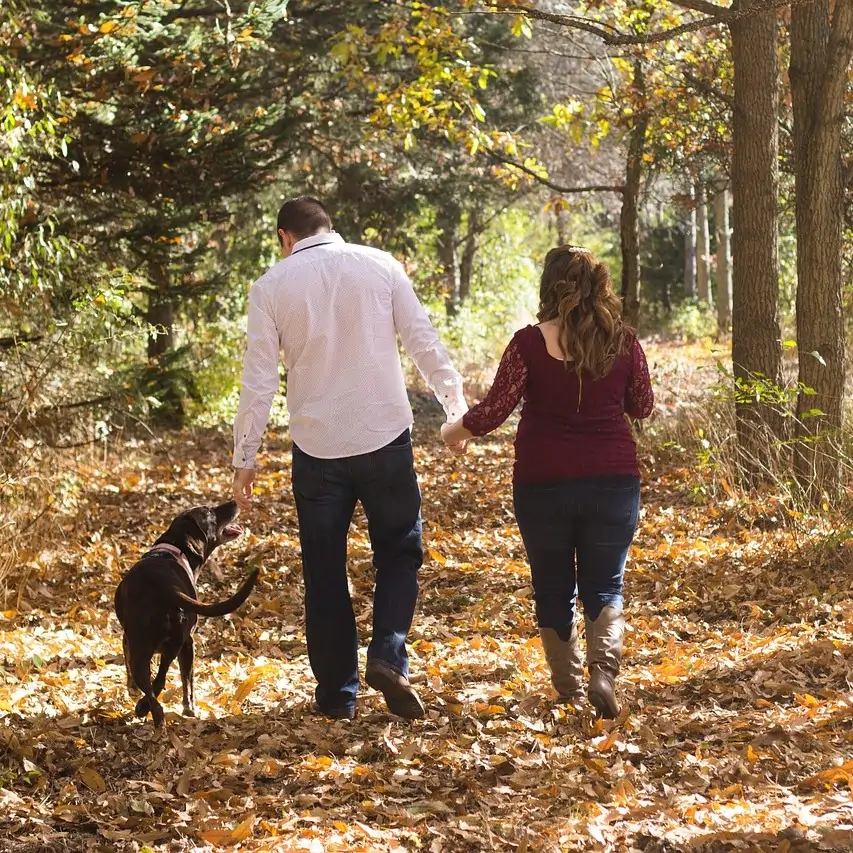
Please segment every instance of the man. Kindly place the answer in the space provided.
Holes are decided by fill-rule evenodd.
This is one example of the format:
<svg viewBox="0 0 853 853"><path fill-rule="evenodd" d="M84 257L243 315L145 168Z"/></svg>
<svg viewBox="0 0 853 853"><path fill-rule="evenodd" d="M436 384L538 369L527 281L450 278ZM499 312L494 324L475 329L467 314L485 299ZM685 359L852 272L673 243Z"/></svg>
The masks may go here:
<svg viewBox="0 0 853 853"><path fill-rule="evenodd" d="M358 638L346 574L347 535L356 504L360 500L366 513L376 572L372 638L367 651L366 683L383 693L389 710L409 720L424 716L424 706L408 680L408 658L405 646L418 595L417 575L422 563L421 498L414 467L410 431L413 421L397 347L397 335L453 422L466 411L461 381L401 266L389 253L345 242L333 229L329 214L318 199L302 197L287 201L279 211L277 227L283 258L252 286L249 297L248 334L239 410L235 424L234 495L241 509L250 510L256 456L279 383L279 351L287 369L287 401L293 445L292 476L299 526L305 589L306 633L309 658L316 681L317 712L334 719L354 717L359 683L357 664Z"/></svg>

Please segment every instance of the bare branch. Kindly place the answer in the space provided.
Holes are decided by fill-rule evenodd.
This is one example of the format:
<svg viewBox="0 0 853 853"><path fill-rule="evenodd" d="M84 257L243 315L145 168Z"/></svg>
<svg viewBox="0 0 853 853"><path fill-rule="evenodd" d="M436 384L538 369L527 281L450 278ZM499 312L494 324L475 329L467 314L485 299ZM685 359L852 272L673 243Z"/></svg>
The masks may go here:
<svg viewBox="0 0 853 853"><path fill-rule="evenodd" d="M684 71L684 77L687 82L696 89L706 95L720 102L730 109L734 108L734 98L721 90L707 81L700 78L688 71Z"/></svg>
<svg viewBox="0 0 853 853"><path fill-rule="evenodd" d="M608 45L618 46L650 44L663 42L683 34L718 25L723 22L717 17L706 17L661 31L637 34L624 33L615 28L575 15L563 15L530 8L520 9L519 7L502 5L499 0L486 0L488 8L503 14L521 14L529 18L553 23L566 28L584 31L596 36Z"/></svg>
<svg viewBox="0 0 853 853"><path fill-rule="evenodd" d="M534 170L517 161L494 152L488 152L488 156L494 160L517 169L532 177L539 183L557 192L564 194L578 194L588 192L609 192L622 193L625 188L621 185L590 185L569 187L557 184Z"/></svg>
<svg viewBox="0 0 853 853"><path fill-rule="evenodd" d="M708 0L670 0L672 4L688 10L699 12L707 16L723 21L732 15L732 9L721 6Z"/></svg>
<svg viewBox="0 0 853 853"><path fill-rule="evenodd" d="M596 36L606 44L614 46L645 45L664 42L683 34L734 22L749 17L785 7L814 2L814 0L757 0L751 5L736 9L719 5L708 0L669 0L673 5L691 11L703 13L703 17L668 29L643 33L626 33L616 28L581 16L552 13L533 8L522 8L503 3L499 0L484 0L486 6L495 12L504 14L523 15L531 19L550 22L566 28L584 31Z"/></svg>

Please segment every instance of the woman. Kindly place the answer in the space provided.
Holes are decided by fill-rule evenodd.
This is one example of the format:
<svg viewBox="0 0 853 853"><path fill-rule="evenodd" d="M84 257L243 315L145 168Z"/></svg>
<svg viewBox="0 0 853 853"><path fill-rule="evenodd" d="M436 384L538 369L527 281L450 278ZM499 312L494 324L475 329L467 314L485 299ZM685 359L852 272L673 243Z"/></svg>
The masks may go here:
<svg viewBox="0 0 853 853"><path fill-rule="evenodd" d="M622 587L625 562L637 524L640 492L636 447L627 416L646 419L655 405L646 359L635 332L621 322L621 302L614 292L607 269L588 249L562 245L547 253L540 285L539 325L518 330L504 353L492 387L486 398L457 422L442 426L442 439L450 446L493 431L505 421L523 397L524 403L516 438L513 492L516 517L530 562L538 627L559 701L577 703L582 697L583 672L574 613L577 593L584 607L589 675L588 697L600 716L615 718L620 710L613 687L621 662L624 627Z"/></svg>

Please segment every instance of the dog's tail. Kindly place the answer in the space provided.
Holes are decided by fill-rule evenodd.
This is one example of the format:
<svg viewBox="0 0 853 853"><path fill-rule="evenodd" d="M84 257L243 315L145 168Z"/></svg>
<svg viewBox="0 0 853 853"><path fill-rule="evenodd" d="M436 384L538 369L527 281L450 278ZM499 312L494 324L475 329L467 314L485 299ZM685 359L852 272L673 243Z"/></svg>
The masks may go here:
<svg viewBox="0 0 853 853"><path fill-rule="evenodd" d="M207 604L179 592L176 592L179 608L204 616L220 616L228 614L234 611L244 603L250 594L258 579L259 570L255 569L249 576L237 592L230 598L225 601Z"/></svg>

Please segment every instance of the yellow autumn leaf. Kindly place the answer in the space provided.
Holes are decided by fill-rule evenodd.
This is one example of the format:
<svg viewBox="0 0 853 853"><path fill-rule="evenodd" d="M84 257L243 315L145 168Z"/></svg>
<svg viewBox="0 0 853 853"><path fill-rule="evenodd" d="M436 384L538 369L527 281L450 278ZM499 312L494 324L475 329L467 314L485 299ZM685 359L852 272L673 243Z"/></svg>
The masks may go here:
<svg viewBox="0 0 853 853"><path fill-rule="evenodd" d="M446 558L433 549L429 549L428 553L432 559L442 565L446 565Z"/></svg>
<svg viewBox="0 0 853 853"><path fill-rule="evenodd" d="M91 790L96 792L100 792L106 790L106 784L104 780L97 770L90 766L86 766L80 769L79 775L85 786Z"/></svg>
<svg viewBox="0 0 853 853"><path fill-rule="evenodd" d="M232 707L239 708L242 703L246 699L258 680L258 673L253 673L241 683L236 691L232 700Z"/></svg>
<svg viewBox="0 0 853 853"><path fill-rule="evenodd" d="M113 21L105 21L99 28L99 32L106 34L114 30L119 25Z"/></svg>
<svg viewBox="0 0 853 853"><path fill-rule="evenodd" d="M234 842L244 841L251 837L255 821L255 815L250 815L232 830L231 836Z"/></svg>

